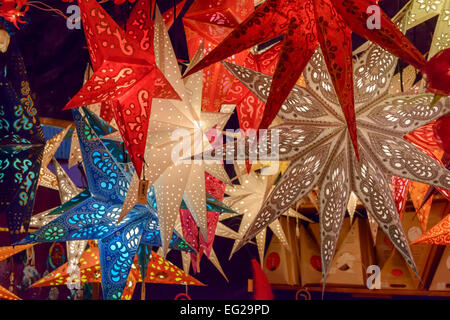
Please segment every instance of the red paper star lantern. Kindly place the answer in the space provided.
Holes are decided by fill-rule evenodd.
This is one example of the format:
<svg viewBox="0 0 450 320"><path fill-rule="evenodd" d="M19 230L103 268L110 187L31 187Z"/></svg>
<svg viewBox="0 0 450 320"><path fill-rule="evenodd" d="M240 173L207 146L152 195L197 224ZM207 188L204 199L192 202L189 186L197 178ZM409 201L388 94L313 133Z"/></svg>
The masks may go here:
<svg viewBox="0 0 450 320"><path fill-rule="evenodd" d="M369 6L374 5L377 1L365 0L354 1L350 0L333 1L329 0L268 0L243 22L218 46L187 74L188 75L241 51L284 34L283 47L274 76L264 114L260 127L267 128L274 118L304 69L319 44L323 52L330 75L348 125L350 135L357 155L357 141L354 106L351 32L353 31L366 38L376 43L407 62L420 69L426 62L423 56L396 26L386 14L380 10L380 29L368 29L368 21L371 15L367 13Z"/></svg>
<svg viewBox="0 0 450 320"><path fill-rule="evenodd" d="M225 183L223 182L219 179L213 176L207 172L205 172L205 191L209 194L215 198L220 201L223 201L225 192Z"/></svg>
<svg viewBox="0 0 450 320"><path fill-rule="evenodd" d="M215 233L220 213L218 212L207 211L207 237L208 241L205 240L189 210L185 209L180 209L181 224L183 233L183 237L189 244L193 248L198 252L196 253L191 253L191 259L194 272L198 272L198 264L204 252L208 258L210 255L215 236Z"/></svg>
<svg viewBox="0 0 450 320"><path fill-rule="evenodd" d="M236 27L254 10L253 1L219 0L195 1L183 17L183 23L185 30L189 54L192 58L203 41L205 54L212 50ZM210 112L215 112L219 111L233 82L233 77L220 63L206 68L203 72L202 110ZM242 52L230 57L228 61L237 64L242 64L247 53Z"/></svg>
<svg viewBox="0 0 450 320"><path fill-rule="evenodd" d="M418 218L421 224L422 229L426 230L428 222L428 217L431 209L432 199L433 195L439 192L445 197L450 200L450 194L449 190L431 186L427 186L416 182L412 182L407 179L396 177L392 177L392 190L395 203L401 218L407 200L409 191L411 198L416 209ZM450 160L444 152L440 136L444 137L449 136L444 133L446 122L449 116L444 116L436 121L433 121L405 135L405 138L429 156L447 167L450 165Z"/></svg>
<svg viewBox="0 0 450 320"><path fill-rule="evenodd" d="M114 0L114 4L119 5L120 5L126 2L127 0ZM130 3L133 3L137 0L128 0Z"/></svg>
<svg viewBox="0 0 450 320"><path fill-rule="evenodd" d="M434 127L434 135L436 140L438 144L446 153L450 154L450 115L445 115L436 121L436 125Z"/></svg>
<svg viewBox="0 0 450 320"><path fill-rule="evenodd" d="M245 131L251 129L257 130L259 127L264 113L265 107L264 103L259 99L239 80L235 79L231 88L228 93L224 104L235 104L240 128ZM276 63L281 50L281 44L277 44L261 53L257 53L249 52L244 62L243 66L250 69L272 76L275 71Z"/></svg>
<svg viewBox="0 0 450 320"><path fill-rule="evenodd" d="M29 8L27 4L27 0L2 0L0 3L0 17L2 17L6 20L14 24L15 28L19 29L18 23L24 23L27 21L22 20Z"/></svg>
<svg viewBox="0 0 450 320"><path fill-rule="evenodd" d="M444 116L439 119L428 124L406 135L405 138L412 143L429 156L438 161L446 167L449 167L450 163L450 158L444 147L444 141L448 141L448 135L445 133L447 129L449 116ZM430 186L424 197L422 207L437 190L445 197L450 200L450 191L439 187L434 187Z"/></svg>
<svg viewBox="0 0 450 320"><path fill-rule="evenodd" d="M396 176L392 177L392 190L393 196L397 211L399 213L400 219L402 219L404 211L408 197L408 193L411 181L405 178L395 177Z"/></svg>
<svg viewBox="0 0 450 320"><path fill-rule="evenodd" d="M112 108L113 114L138 176L141 176L152 98L180 99L178 95L156 65L153 44L153 17L154 1L148 0L140 0L136 4L127 23L126 34L95 0L79 0L82 20L92 64L94 74L63 109L67 109L102 102L104 106Z"/></svg>

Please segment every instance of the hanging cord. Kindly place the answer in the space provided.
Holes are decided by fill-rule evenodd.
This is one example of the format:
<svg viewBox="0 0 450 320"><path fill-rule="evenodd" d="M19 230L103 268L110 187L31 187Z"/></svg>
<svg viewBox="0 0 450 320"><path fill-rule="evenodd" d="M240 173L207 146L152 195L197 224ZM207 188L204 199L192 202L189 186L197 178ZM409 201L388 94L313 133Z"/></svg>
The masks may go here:
<svg viewBox="0 0 450 320"><path fill-rule="evenodd" d="M403 77L403 70L401 70L400 65L400 61L398 61L397 64L397 68L399 73L400 81L400 86L402 94L404 92ZM397 0L397 12L401 11L400 10L400 0Z"/></svg>
<svg viewBox="0 0 450 320"><path fill-rule="evenodd" d="M124 163L125 165L128 161L128 156L126 152L125 151L125 143L122 143L122 155Z"/></svg>
<svg viewBox="0 0 450 320"><path fill-rule="evenodd" d="M62 17L66 20L69 18L59 9L53 7L43 2L39 1L30 1L26 3L26 5L43 11L56 13L58 15ZM41 5L45 7L38 6Z"/></svg>
<svg viewBox="0 0 450 320"><path fill-rule="evenodd" d="M146 159L142 158L142 156L139 157L142 159L143 163L142 172L142 177L144 181L145 179L145 167L148 166L148 165L145 160Z"/></svg>
<svg viewBox="0 0 450 320"><path fill-rule="evenodd" d="M145 276L143 280L142 278L141 294L141 300L146 300L146 287Z"/></svg>
<svg viewBox="0 0 450 320"><path fill-rule="evenodd" d="M400 62L398 62L397 67L399 72L400 82L400 87L402 94L404 91L403 76L403 70L401 70L400 66Z"/></svg>
<svg viewBox="0 0 450 320"><path fill-rule="evenodd" d="M14 261L13 257L10 257L10 269L11 271L9 279L10 281L9 291L12 292L14 292Z"/></svg>
<svg viewBox="0 0 450 320"><path fill-rule="evenodd" d="M197 273L200 273L200 257L201 259L200 252L200 229L198 225L197 227L198 232L197 235Z"/></svg>
<svg viewBox="0 0 450 320"><path fill-rule="evenodd" d="M35 266L35 254L34 247L31 247L26 249L26 256L27 260L26 261L26 265Z"/></svg>
<svg viewBox="0 0 450 320"><path fill-rule="evenodd" d="M47 12L52 12L62 17L66 20L68 20L68 17L59 9L53 7L43 2L39 1L30 1L25 4L27 5L34 8ZM110 0L101 0L97 2L100 4L102 4L107 2ZM43 7L40 6L42 5Z"/></svg>
<svg viewBox="0 0 450 320"><path fill-rule="evenodd" d="M22 283L26 288L30 287L32 283L36 281L39 277L39 275L35 267L35 255L34 248L32 247L26 249L26 254L24 263L23 276Z"/></svg>
<svg viewBox="0 0 450 320"><path fill-rule="evenodd" d="M171 1L173 2L174 14L174 21L175 23L176 15L176 5L177 7L176 2L175 0Z"/></svg>

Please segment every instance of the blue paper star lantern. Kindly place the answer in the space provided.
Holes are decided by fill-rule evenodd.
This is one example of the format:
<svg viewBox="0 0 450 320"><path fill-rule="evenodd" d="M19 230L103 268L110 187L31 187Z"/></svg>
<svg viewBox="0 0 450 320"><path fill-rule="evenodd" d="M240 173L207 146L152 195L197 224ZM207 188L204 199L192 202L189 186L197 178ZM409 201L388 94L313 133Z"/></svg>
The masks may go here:
<svg viewBox="0 0 450 320"><path fill-rule="evenodd" d="M92 131L84 130L88 125L87 121L78 110L73 110L74 118L80 144L89 189L83 192L67 203L54 210L51 214L62 213L59 217L25 238L18 244L83 240L98 240L99 246L103 293L104 299L117 299L123 291L131 266L140 244L155 246L162 246L157 215L156 201L153 190L149 189L147 205L136 205L124 219L117 223L125 196L131 180L131 173L125 172L100 139L92 139ZM175 231L169 246L174 250L194 251Z"/></svg>

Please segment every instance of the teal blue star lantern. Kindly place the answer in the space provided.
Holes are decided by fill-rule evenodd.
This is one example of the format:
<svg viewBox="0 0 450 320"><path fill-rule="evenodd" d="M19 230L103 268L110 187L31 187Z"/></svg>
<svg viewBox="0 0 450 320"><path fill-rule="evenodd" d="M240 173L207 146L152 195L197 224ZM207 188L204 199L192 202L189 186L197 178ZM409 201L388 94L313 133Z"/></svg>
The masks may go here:
<svg viewBox="0 0 450 320"><path fill-rule="evenodd" d="M45 142L44 136L37 116L35 107L30 93L30 89L23 60L12 38L9 49L6 53L6 65L1 66L0 73L0 212L6 214L9 232L12 242L16 241L22 227L27 231L33 209Z"/></svg>
<svg viewBox="0 0 450 320"><path fill-rule="evenodd" d="M131 181L131 173L124 171L100 139L93 139L91 130L83 130L89 125L78 110L74 109L73 112L89 188L67 203L55 210L62 214L54 220L19 242L19 244L81 240L98 240L99 246L103 295L105 300L119 299L124 289L129 272L135 256L140 245L162 246L155 197L152 187L148 192L147 205L136 205L124 219L117 223L125 197ZM171 249L193 252L195 251L174 231L170 244Z"/></svg>
<svg viewBox="0 0 450 320"><path fill-rule="evenodd" d="M131 162L128 152L123 141L117 141L110 139L109 140L107 136L117 132L117 130L104 120L86 107L82 107L85 117L89 125L83 128L84 132L92 138L95 132L96 137L101 138L104 145L109 151L119 164L123 164ZM91 129L93 132L92 134Z"/></svg>

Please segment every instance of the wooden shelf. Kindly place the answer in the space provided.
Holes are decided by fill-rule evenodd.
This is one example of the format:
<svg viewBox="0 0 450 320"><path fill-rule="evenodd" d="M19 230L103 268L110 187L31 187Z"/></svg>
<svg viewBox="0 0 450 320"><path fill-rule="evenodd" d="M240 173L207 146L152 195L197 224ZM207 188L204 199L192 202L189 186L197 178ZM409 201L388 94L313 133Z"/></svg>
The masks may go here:
<svg viewBox="0 0 450 320"><path fill-rule="evenodd" d="M307 213L317 212L317 210L313 204L308 202L301 205L298 212L301 213L302 209L307 211ZM438 193L439 194L435 194L433 199L433 203L437 203L448 202L448 201L442 194ZM411 199L408 199L405 205L405 209L408 209L405 211L415 211ZM365 210L365 208L363 204L358 200L357 206L356 209L357 211L361 211Z"/></svg>
<svg viewBox="0 0 450 320"><path fill-rule="evenodd" d="M341 287L327 286L325 289L325 293L337 293L350 294L356 297L367 297L388 298L394 296L406 296L429 297L446 297L450 298L450 291L439 291L417 290L388 289L378 289L370 290L365 288L355 287ZM322 286L298 286L278 284L271 284L272 290L295 290L293 291L303 290L311 292L322 292Z"/></svg>
<svg viewBox="0 0 450 320"><path fill-rule="evenodd" d="M71 128L74 128L75 126L73 121L70 121L52 118L44 117L40 117L39 120L42 123L40 124L46 125L64 128L68 127L66 126L71 126Z"/></svg>

